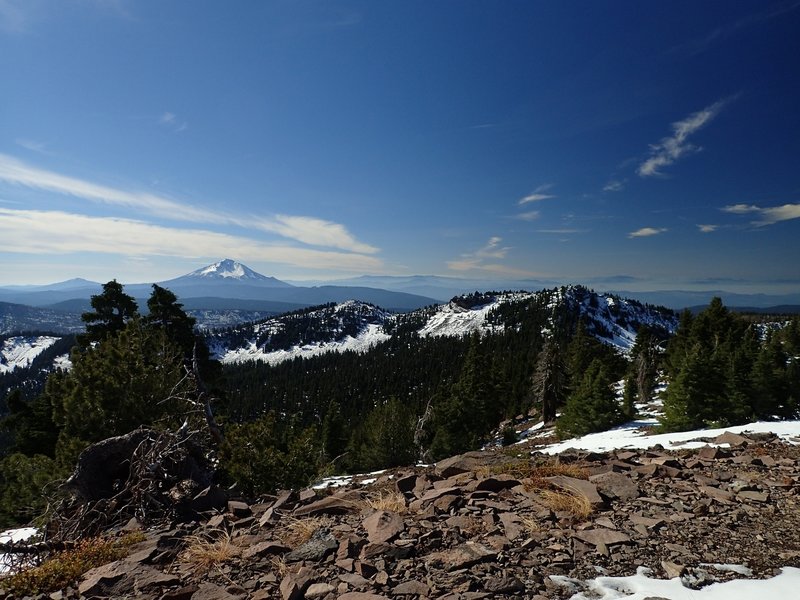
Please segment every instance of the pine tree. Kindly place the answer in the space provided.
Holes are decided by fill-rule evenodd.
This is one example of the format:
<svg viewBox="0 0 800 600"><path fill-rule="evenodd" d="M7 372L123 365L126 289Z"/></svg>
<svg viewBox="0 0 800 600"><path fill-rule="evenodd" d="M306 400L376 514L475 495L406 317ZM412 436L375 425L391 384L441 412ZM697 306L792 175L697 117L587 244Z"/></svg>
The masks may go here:
<svg viewBox="0 0 800 600"><path fill-rule="evenodd" d="M608 374L606 367L600 359L594 359L586 371L579 387L569 396L562 415L557 422L557 430L560 436L578 436L597 431L606 430L622 422L624 417L617 401L613 386L614 381Z"/></svg>
<svg viewBox="0 0 800 600"><path fill-rule="evenodd" d="M81 318L86 324L86 333L78 336L78 341L86 347L93 342L101 342L107 337L112 336L123 330L129 320L138 314L138 307L134 298L124 293L123 288L115 279L104 284L102 293L98 295L93 295L90 300L93 311L81 314Z"/></svg>
<svg viewBox="0 0 800 600"><path fill-rule="evenodd" d="M187 356L191 357L196 339L194 333L195 319L184 312L182 304L177 301L177 296L168 289L152 284L153 291L147 303L149 313L144 319L145 325L161 328L167 335L170 340L182 348Z"/></svg>
<svg viewBox="0 0 800 600"><path fill-rule="evenodd" d="M557 408L563 404L567 390L567 372L557 342L552 338L548 338L539 354L533 377L531 393L535 402L540 403L542 420L547 424L555 421Z"/></svg>
<svg viewBox="0 0 800 600"><path fill-rule="evenodd" d="M110 436L124 434L142 425L151 425L163 418L182 416L186 408L175 395L181 392L179 384L184 378L182 351L170 342L163 331L148 329L136 317L117 336L107 338L98 346L73 355L75 360L71 371L53 380L46 390L52 401L55 421L61 429L61 435L81 440L85 443L95 442Z"/></svg>

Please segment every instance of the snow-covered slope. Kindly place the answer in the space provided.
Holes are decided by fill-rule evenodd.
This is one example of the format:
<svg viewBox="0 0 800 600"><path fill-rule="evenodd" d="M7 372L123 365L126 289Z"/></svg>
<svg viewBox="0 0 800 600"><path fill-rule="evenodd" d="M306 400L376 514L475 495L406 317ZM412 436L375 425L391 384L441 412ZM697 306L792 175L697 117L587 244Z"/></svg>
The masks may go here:
<svg viewBox="0 0 800 600"><path fill-rule="evenodd" d="M256 323L233 328L225 331L211 332L208 336L209 346L216 357L224 363L237 363L249 361L259 361L275 364L298 357L310 357L328 352L365 351L390 337L384 330L384 325L391 317L387 312L370 304L354 301L349 301L339 304L333 304L306 310L297 311Z"/></svg>
<svg viewBox="0 0 800 600"><path fill-rule="evenodd" d="M17 368L24 368L29 366L39 354L54 344L60 338L49 336L14 336L5 339L0 346L0 374L8 373Z"/></svg>

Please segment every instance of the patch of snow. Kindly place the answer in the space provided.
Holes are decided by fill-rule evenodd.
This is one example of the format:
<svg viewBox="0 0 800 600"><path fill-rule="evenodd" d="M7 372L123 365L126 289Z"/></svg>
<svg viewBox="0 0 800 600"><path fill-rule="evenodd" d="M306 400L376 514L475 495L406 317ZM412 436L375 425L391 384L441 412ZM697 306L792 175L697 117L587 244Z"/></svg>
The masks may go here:
<svg viewBox="0 0 800 600"><path fill-rule="evenodd" d="M38 355L55 343L60 338L48 336L13 336L5 340L0 348L0 374L8 373L17 368L24 368L30 365Z"/></svg>
<svg viewBox="0 0 800 600"><path fill-rule="evenodd" d="M18 542L26 540L32 537L38 533L38 529L31 527L22 527L24 528L10 529L0 533L0 544ZM11 565L9 561L8 556L4 554L0 554L0 574L7 572Z"/></svg>
<svg viewBox="0 0 800 600"><path fill-rule="evenodd" d="M70 355L68 354L61 355L55 358L53 364L54 368L59 369L66 371L71 370L73 365L70 359Z"/></svg>
<svg viewBox="0 0 800 600"><path fill-rule="evenodd" d="M640 566L636 575L625 577L599 577L591 581L583 582L562 576L550 576L551 580L572 590L582 590L572 595L571 600L587 600L591 599L610 600L620 599L635 600L657 597L667 600L685 600L689 598L701 600L751 600L755 598L788 598L795 597L800 586L800 568L784 567L779 575L766 580L741 579L713 584L698 590L692 590L683 586L679 577L668 580L651 579L648 570Z"/></svg>
<svg viewBox="0 0 800 600"><path fill-rule="evenodd" d="M533 297L537 294L524 292L498 295L493 302L469 308L465 308L452 302L441 306L437 310L420 330L419 335L424 337L428 336L437 337L443 336L460 337L477 332L482 333L491 330L486 325L486 318L491 310L502 303L525 300Z"/></svg>
<svg viewBox="0 0 800 600"><path fill-rule="evenodd" d="M663 434L647 435L647 429L658 424L653 418L629 422L604 432L590 434L547 446L538 450L547 454L557 454L569 449L574 449L599 452L621 449L647 449L659 444L665 448L695 449L711 444L699 438L713 438L726 432L739 433L774 433L784 440L794 444L800 444L800 421L756 422L744 425Z"/></svg>

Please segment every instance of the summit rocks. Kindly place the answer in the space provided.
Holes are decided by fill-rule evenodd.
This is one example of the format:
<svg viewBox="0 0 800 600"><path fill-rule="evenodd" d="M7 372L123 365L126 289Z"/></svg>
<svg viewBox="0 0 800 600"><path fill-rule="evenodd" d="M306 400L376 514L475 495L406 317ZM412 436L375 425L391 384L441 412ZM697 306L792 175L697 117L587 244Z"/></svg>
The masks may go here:
<svg viewBox="0 0 800 600"><path fill-rule="evenodd" d="M502 451L475 453L427 468L401 469L384 473L368 487L353 483L335 491L283 493L246 506L230 502L225 513L210 514L207 521L181 524L172 529L145 532L146 540L125 559L93 570L58 598L126 598L199 600L203 598L360 600L393 599L568 598L575 592L557 584L550 575L563 575L581 580L591 579L600 572L613 576L631 575L641 566L649 568L655 577L681 577L688 588L743 576L723 569L724 565L744 565L758 578L771 577L779 567L800 566L800 448L773 438L738 436L727 449L615 451L603 454L571 453L552 458L537 454L515 456ZM197 563L197 552L189 553L199 538L228 549L214 562Z"/></svg>

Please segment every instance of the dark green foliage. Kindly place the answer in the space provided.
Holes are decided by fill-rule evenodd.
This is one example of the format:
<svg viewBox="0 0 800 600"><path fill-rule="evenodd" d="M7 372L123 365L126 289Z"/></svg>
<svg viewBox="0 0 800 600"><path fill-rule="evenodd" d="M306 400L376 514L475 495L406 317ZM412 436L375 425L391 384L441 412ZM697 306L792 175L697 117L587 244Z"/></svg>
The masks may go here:
<svg viewBox="0 0 800 600"><path fill-rule="evenodd" d="M318 471L319 448L314 428L307 428L294 435L277 427L274 413L269 413L251 422L229 426L226 432L226 440L220 451L220 459L224 477L236 484L239 491L250 496L255 496L284 488L297 488L308 484Z"/></svg>
<svg viewBox="0 0 800 600"><path fill-rule="evenodd" d="M534 402L541 407L541 418L546 423L553 422L556 417L556 410L563 404L567 394L568 379L566 369L558 343L553 339L548 339L539 354L532 381L532 388L531 392Z"/></svg>
<svg viewBox="0 0 800 600"><path fill-rule="evenodd" d="M348 425L342 413L340 405L337 401L332 400L329 404L322 423L321 436L323 459L330 464L344 455L350 438L350 433Z"/></svg>
<svg viewBox="0 0 800 600"><path fill-rule="evenodd" d="M171 342L181 348L186 356L192 356L196 339L194 333L195 319L184 312L182 304L178 302L175 294L166 288L153 284L153 291L147 302L148 314L144 319L144 323L151 327L162 329Z"/></svg>
<svg viewBox="0 0 800 600"><path fill-rule="evenodd" d="M42 394L30 402L24 401L20 392L15 390L7 399L9 415L0 421L0 427L10 433L11 438L8 451L20 453L30 456L42 454L53 458L59 431L52 419L52 407L49 396Z"/></svg>
<svg viewBox="0 0 800 600"><path fill-rule="evenodd" d="M142 425L151 425L163 418L180 413L185 407L179 404L175 396L181 389L176 387L184 376L182 351L168 339L163 331L146 328L139 318L132 320L118 335L107 338L93 349L73 354L73 369L67 374L54 378L52 384L48 382L47 394L51 397L55 420L63 435L91 442L128 432Z"/></svg>
<svg viewBox="0 0 800 600"><path fill-rule="evenodd" d="M44 491L48 484L61 476L52 458L37 454L30 456L20 453L14 453L0 460L0 529L23 523L28 523L36 516L42 513L46 505Z"/></svg>
<svg viewBox="0 0 800 600"><path fill-rule="evenodd" d="M608 376L615 380L621 379L626 371L627 364L624 358L612 348L588 333L584 320L580 319L577 323L574 334L567 347L565 355L565 361L569 378L569 389L574 390L581 386L584 375L593 361L598 360L605 366Z"/></svg>
<svg viewBox="0 0 800 600"><path fill-rule="evenodd" d="M740 424L752 419L790 418L798 414L796 386L792 384L793 363L795 359L786 350L791 347L796 330L792 323L776 331L768 331L762 340L762 330L748 319L728 311L716 297L705 310L693 318L688 313L683 316L676 336L669 343L666 363L670 378L664 404L665 414L661 425L669 431L719 424Z"/></svg>
<svg viewBox="0 0 800 600"><path fill-rule="evenodd" d="M508 446L514 444L519 441L519 436L515 429L510 426L505 426L502 431L501 444L504 446Z"/></svg>
<svg viewBox="0 0 800 600"><path fill-rule="evenodd" d="M81 318L86 324L86 333L78 336L78 341L86 346L94 342L98 342L123 330L128 321L138 313L138 307L134 298L124 293L122 284L113 280L103 284L102 294L91 296L91 304L93 311L81 314Z"/></svg>
<svg viewBox="0 0 800 600"><path fill-rule="evenodd" d="M609 374L607 366L599 359L594 359L585 372L580 385L569 397L563 412L557 423L557 433L563 437L584 435L588 433L605 430L622 422L624 417L612 386L615 380Z"/></svg>
<svg viewBox="0 0 800 600"><path fill-rule="evenodd" d="M496 394L490 360L482 353L479 335L472 335L469 347L459 379L452 387L448 396L435 410L433 430L435 431L430 451L432 458L437 459L478 447L496 422Z"/></svg>
<svg viewBox="0 0 800 600"><path fill-rule="evenodd" d="M370 412L363 424L361 432L355 436L352 445L353 459L349 466L355 470L371 470L379 468L388 468L413 464L417 458L414 437L415 416L403 403L393 397L389 401Z"/></svg>

